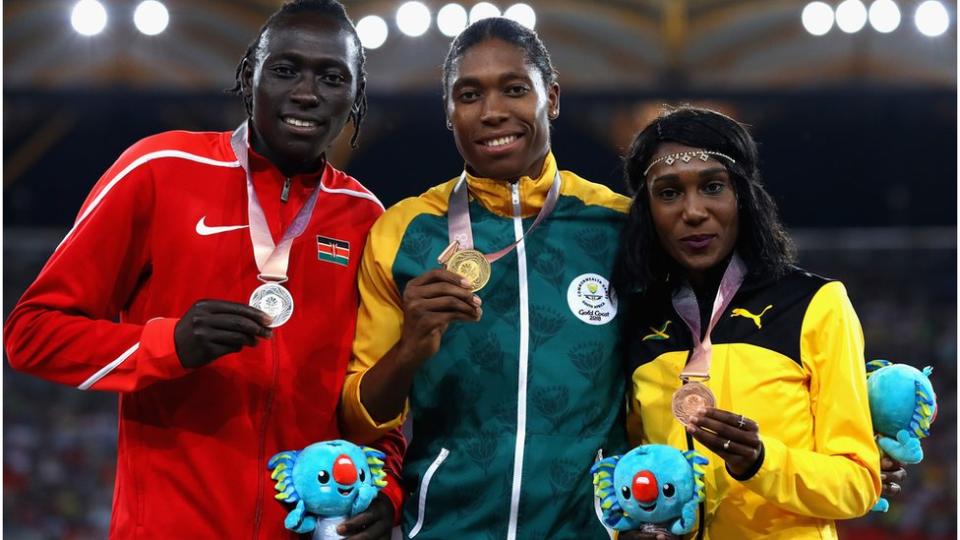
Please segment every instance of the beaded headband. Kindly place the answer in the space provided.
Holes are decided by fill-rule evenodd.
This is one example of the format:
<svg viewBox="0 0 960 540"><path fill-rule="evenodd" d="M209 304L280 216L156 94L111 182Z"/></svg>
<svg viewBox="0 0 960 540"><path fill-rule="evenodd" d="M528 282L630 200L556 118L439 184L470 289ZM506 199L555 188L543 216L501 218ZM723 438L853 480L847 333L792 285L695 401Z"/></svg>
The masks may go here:
<svg viewBox="0 0 960 540"><path fill-rule="evenodd" d="M696 150L694 151L689 151L667 154L656 159L650 162L648 166L643 173L644 177L648 174L652 167L661 162L665 162L668 166L673 164L678 160L688 164L694 157L705 162L712 156L722 157L733 164L737 163L734 159L722 153L709 150Z"/></svg>

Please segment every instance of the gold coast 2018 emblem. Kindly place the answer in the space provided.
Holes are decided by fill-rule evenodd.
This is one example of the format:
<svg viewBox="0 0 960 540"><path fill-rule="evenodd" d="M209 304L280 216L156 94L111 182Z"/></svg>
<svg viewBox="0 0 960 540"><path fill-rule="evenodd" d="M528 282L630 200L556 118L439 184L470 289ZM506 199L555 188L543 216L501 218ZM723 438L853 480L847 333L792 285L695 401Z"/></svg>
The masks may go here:
<svg viewBox="0 0 960 540"><path fill-rule="evenodd" d="M459 275L471 282L473 292L480 291L488 282L491 275L491 266L483 254L476 250L470 249L455 252L446 262L446 269Z"/></svg>

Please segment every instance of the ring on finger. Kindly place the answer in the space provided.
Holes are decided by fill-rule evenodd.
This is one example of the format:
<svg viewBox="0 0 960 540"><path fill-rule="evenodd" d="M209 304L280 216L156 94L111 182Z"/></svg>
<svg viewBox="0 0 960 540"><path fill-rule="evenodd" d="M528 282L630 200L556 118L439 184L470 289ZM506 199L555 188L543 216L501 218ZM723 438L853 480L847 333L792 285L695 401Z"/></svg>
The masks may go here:
<svg viewBox="0 0 960 540"><path fill-rule="evenodd" d="M745 424L745 419L743 415L741 414L739 418L738 425L739 428L742 430Z"/></svg>
<svg viewBox="0 0 960 540"><path fill-rule="evenodd" d="M732 441L729 439L727 440L726 440L722 446L724 450L728 450Z"/></svg>

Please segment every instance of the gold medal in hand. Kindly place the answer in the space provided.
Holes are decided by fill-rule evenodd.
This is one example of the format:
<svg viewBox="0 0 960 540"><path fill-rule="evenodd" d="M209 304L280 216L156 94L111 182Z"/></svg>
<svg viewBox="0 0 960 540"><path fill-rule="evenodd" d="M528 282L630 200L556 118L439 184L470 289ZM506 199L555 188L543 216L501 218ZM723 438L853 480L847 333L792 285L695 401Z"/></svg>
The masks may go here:
<svg viewBox="0 0 960 540"><path fill-rule="evenodd" d="M472 291L476 292L483 288L489 280L491 275L491 266L489 262L481 252L471 249L457 251L451 255L445 264L446 269L461 276L470 281Z"/></svg>

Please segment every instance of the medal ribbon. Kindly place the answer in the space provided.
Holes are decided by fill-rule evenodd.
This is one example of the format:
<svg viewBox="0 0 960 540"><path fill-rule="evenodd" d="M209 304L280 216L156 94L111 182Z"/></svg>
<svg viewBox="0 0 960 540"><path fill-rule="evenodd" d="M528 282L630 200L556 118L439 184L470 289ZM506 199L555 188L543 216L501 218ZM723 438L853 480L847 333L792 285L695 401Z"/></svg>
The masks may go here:
<svg viewBox="0 0 960 540"><path fill-rule="evenodd" d="M321 190L319 186L314 190L283 234L279 244L274 244L264 213L254 189L248 157L248 128L245 121L241 126L236 129L231 138L231 146L241 166L245 170L248 201L248 213L249 229L256 263L259 271L258 279L265 283L269 282L282 283L287 281L287 271L290 252L293 240L302 234L311 218L318 194Z"/></svg>
<svg viewBox="0 0 960 540"><path fill-rule="evenodd" d="M473 249L473 242L472 229L469 212L468 185L466 178L466 171L464 171L451 193L449 200L448 223L448 235L451 243L458 242L458 250L468 250ZM558 200L561 182L559 170L557 171L543 205L534 221L529 228L517 241L494 253L482 255L491 264L509 253L547 217L554 209Z"/></svg>
<svg viewBox="0 0 960 540"><path fill-rule="evenodd" d="M690 330L694 344L693 351L690 358L679 377L685 382L691 378L698 378L709 379L712 348L711 333L723 313L742 284L746 273L746 267L738 255L734 253L725 271L719 286L712 310L712 314L703 340L701 342L701 327L700 314L696 296L689 283L685 283L672 297L672 303L676 311L684 321Z"/></svg>

